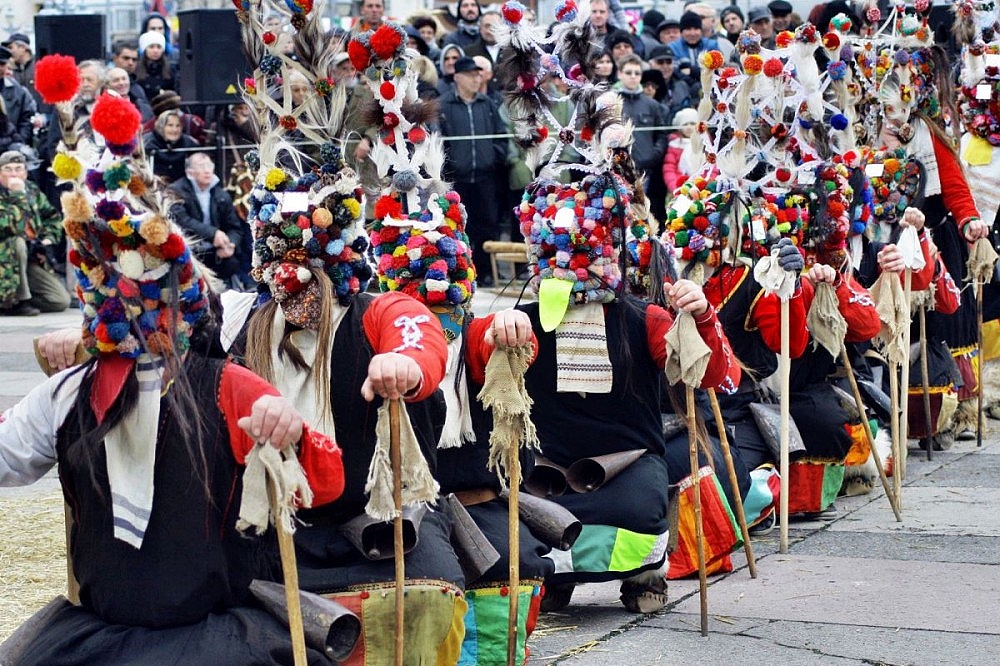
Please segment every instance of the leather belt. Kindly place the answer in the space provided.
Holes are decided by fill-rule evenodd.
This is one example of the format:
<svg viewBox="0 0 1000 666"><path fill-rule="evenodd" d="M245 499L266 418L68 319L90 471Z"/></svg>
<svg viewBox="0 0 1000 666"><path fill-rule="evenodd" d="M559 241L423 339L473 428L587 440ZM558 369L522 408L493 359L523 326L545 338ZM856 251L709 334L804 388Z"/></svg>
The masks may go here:
<svg viewBox="0 0 1000 666"><path fill-rule="evenodd" d="M453 493L463 506L471 506L487 502L499 498L499 494L492 488L481 488L458 491Z"/></svg>

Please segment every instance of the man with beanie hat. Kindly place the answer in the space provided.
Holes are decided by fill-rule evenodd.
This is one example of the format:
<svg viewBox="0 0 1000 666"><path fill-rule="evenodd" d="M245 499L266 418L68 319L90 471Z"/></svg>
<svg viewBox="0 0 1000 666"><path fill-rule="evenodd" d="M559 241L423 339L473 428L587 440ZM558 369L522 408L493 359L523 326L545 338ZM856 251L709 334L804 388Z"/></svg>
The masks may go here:
<svg viewBox="0 0 1000 666"><path fill-rule="evenodd" d="M745 25L745 18L740 8L734 4L722 10L720 15L722 26L727 40L735 46L740 34L743 30Z"/></svg>
<svg viewBox="0 0 1000 666"><path fill-rule="evenodd" d="M792 16L793 6L786 0L772 0L767 6L771 14L773 30L777 33L788 30L793 30L798 26L793 25Z"/></svg>
<svg viewBox="0 0 1000 666"><path fill-rule="evenodd" d="M701 53L718 48L717 40L704 37L702 31L702 17L693 11L687 11L681 16L680 23L681 39L672 43L670 47L674 54L676 59L685 58L691 62L692 72L692 77L698 79L699 57Z"/></svg>
<svg viewBox="0 0 1000 666"><path fill-rule="evenodd" d="M665 19L664 15L660 12L654 9L650 9L642 16L642 28L638 36L642 42L644 47L644 54L648 55L652 49L660 44L658 36L658 30L659 26Z"/></svg>
<svg viewBox="0 0 1000 666"><path fill-rule="evenodd" d="M621 59L636 52L636 41L630 33L622 30L615 30L607 35L605 42L606 50L611 53L612 60L617 64Z"/></svg>
<svg viewBox="0 0 1000 666"><path fill-rule="evenodd" d="M446 35L442 41L442 45L455 44L463 48L463 50L478 40L480 33L480 21L482 10L477 0L460 0L458 4L458 17L456 30Z"/></svg>

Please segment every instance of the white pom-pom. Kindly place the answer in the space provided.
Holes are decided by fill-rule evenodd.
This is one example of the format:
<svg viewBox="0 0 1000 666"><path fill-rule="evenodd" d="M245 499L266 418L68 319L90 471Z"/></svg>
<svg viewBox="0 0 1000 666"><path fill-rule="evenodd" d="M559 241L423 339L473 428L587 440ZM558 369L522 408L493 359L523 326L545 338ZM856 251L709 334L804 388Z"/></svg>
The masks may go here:
<svg viewBox="0 0 1000 666"><path fill-rule="evenodd" d="M145 271L145 266L142 255L138 252L134 250L124 250L119 255L118 260L118 264L121 274L133 280L137 280L142 276Z"/></svg>
<svg viewBox="0 0 1000 666"><path fill-rule="evenodd" d="M428 292L445 292L449 287L449 281L444 280L429 279L425 281L425 285Z"/></svg>
<svg viewBox="0 0 1000 666"><path fill-rule="evenodd" d="M312 273L305 267L300 267L296 269L296 277L299 282L304 284L308 282L312 277Z"/></svg>

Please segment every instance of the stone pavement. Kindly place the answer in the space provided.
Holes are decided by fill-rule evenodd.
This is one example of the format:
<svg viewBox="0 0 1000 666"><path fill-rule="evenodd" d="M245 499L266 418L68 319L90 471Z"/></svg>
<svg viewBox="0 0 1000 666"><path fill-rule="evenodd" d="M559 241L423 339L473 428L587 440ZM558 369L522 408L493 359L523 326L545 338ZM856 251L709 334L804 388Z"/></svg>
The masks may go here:
<svg viewBox="0 0 1000 666"><path fill-rule="evenodd" d="M988 431L981 450L972 442L958 442L950 452L936 452L928 463L923 452L911 448L903 497L904 523L897 523L880 488L867 496L838 499L835 521L791 523L789 554L778 554L778 529L753 541L758 561L758 579L750 580L741 551L734 555L735 572L709 579L710 636L700 636L697 580L670 582L668 609L647 618L627 613L619 603L617 583L578 587L571 606L562 612L543 615L531 643L533 664L647 665L760 663L816 665L979 665L1000 664L1000 618L997 614L1000 582L1000 433L996 422L987 420ZM42 379L31 349L31 338L46 331L79 324L79 314L71 312L28 318L0 317L0 410L9 406ZM515 299L484 290L477 294L473 307L479 314L511 305ZM0 517L4 499L26 493L58 493L52 476L30 490L0 490Z"/></svg>

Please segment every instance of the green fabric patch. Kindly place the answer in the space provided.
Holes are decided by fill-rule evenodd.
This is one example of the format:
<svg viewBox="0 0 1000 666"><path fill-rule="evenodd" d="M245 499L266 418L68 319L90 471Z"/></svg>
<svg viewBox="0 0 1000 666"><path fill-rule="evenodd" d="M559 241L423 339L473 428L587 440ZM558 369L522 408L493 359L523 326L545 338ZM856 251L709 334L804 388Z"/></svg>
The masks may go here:
<svg viewBox="0 0 1000 666"><path fill-rule="evenodd" d="M572 548L573 571L587 572L630 571L641 567L648 563L648 559L655 549L658 541L658 535L649 535L604 525L584 525L582 532Z"/></svg>
<svg viewBox="0 0 1000 666"><path fill-rule="evenodd" d="M477 664L505 664L507 660L507 646L509 603L509 596L501 595L499 587L468 590L466 596L469 606L465 619L466 633L458 666L473 666ZM532 585L521 585L518 599L517 648L517 663L523 663L526 638L526 629L532 598L539 593L539 587Z"/></svg>
<svg viewBox="0 0 1000 666"><path fill-rule="evenodd" d="M843 482L846 467L842 464L826 464L824 472L820 511L824 510L834 502L838 495Z"/></svg>

